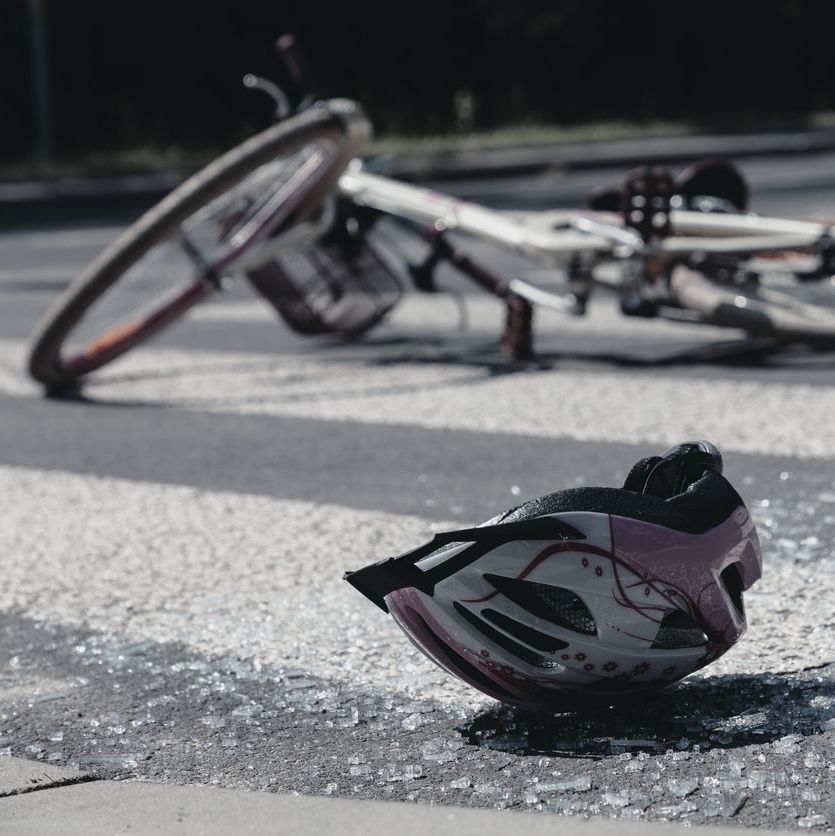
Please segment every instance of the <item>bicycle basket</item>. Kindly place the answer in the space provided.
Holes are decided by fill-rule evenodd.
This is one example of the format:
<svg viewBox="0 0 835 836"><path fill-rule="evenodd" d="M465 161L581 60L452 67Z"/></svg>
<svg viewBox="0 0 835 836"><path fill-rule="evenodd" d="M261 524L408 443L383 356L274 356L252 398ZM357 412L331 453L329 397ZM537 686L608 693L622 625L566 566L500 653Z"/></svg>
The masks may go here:
<svg viewBox="0 0 835 836"><path fill-rule="evenodd" d="M279 248L269 262L247 270L247 278L260 294L271 303L284 321L298 334L311 335L332 333L356 337L374 326L393 308L402 295L402 286L395 273L375 246L365 235L347 237L343 234L334 235L333 231L327 234L300 244L294 243Z"/></svg>

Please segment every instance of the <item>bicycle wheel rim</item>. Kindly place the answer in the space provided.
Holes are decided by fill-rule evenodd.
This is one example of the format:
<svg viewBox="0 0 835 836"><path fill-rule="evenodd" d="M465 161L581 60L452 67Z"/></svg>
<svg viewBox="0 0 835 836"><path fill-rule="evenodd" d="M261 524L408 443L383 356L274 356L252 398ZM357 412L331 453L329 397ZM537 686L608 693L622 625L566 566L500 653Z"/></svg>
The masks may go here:
<svg viewBox="0 0 835 836"><path fill-rule="evenodd" d="M33 378L48 385L70 383L111 361L163 329L212 292L222 276L234 271L234 262L246 252L249 261L259 242L307 218L318 206L368 135L368 125L357 106L345 99L321 104L248 140L196 174L124 232L70 286L44 316L33 334L28 367ZM94 311L103 300L121 295L131 285L129 272L138 271L155 256L165 266L165 248L170 266L173 251L180 261L176 280L163 283L161 293L144 294L141 305L95 323ZM209 237L193 228L192 220L215 212ZM235 201L243 192L248 210L235 215ZM183 248L182 239L188 239L190 246Z"/></svg>
<svg viewBox="0 0 835 836"><path fill-rule="evenodd" d="M725 285L711 280L700 273L680 265L671 273L671 287L681 306L699 314L703 322L742 330L755 337L767 337L782 342L795 342L828 347L835 345L835 311L830 307L801 300L786 291L764 288Z"/></svg>
<svg viewBox="0 0 835 836"><path fill-rule="evenodd" d="M332 142L322 141L308 145L291 158L273 161L260 167L206 206L172 226L166 235L144 251L137 250L133 261L110 290L94 301L67 335L56 360L59 372L75 377L87 374L114 360L140 343L146 341L180 318L197 303L211 295L223 275L233 269L234 262L258 243L272 227L286 223L313 182L328 170L337 150ZM233 223L225 221L241 201L251 204Z"/></svg>

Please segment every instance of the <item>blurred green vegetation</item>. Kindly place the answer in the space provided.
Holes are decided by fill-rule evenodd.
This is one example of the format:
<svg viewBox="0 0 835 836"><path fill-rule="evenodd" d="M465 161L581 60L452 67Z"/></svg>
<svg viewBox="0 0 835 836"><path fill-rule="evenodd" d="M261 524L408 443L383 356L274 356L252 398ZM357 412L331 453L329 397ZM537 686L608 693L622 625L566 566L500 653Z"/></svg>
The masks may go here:
<svg viewBox="0 0 835 836"><path fill-rule="evenodd" d="M696 5L649 0L618 4L601 0L409 0L320 1L303 4L268 0L122 0L42 0L46 20L55 158L80 165L129 168L181 163L186 166L268 124L272 108L266 97L242 88L242 74L252 71L288 83L273 50L274 37L286 31L298 32L324 94L348 95L364 102L385 150L391 137L433 137L426 147L479 141L504 144L616 135L627 124L630 131L668 129L750 130L811 124L815 113L835 111L835 51L831 46L835 9L831 0L704 0ZM4 0L4 19L0 34L0 97L8 114L0 135L0 162L30 160L35 142L31 47L26 0Z"/></svg>

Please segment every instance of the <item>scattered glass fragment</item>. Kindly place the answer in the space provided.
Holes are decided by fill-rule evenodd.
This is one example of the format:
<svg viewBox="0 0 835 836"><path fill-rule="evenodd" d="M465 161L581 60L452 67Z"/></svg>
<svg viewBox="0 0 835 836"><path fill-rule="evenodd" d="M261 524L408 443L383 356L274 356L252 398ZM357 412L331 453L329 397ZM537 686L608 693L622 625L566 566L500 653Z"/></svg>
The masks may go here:
<svg viewBox="0 0 835 836"><path fill-rule="evenodd" d="M824 826L828 823L825 816L818 814L809 814L809 815L799 818L797 822L798 826L802 828L810 828Z"/></svg>
<svg viewBox="0 0 835 836"><path fill-rule="evenodd" d="M400 765L391 763L386 765L379 773L385 782L394 782L407 781L423 777L423 770L421 766L412 764Z"/></svg>
<svg viewBox="0 0 835 836"><path fill-rule="evenodd" d="M28 698L28 703L32 705L66 698L66 694L61 692L53 692L37 693L37 692Z"/></svg>
<svg viewBox="0 0 835 836"><path fill-rule="evenodd" d="M424 743L421 747L421 754L424 760L434 762L439 764L448 763L457 760L458 756L458 751L464 746L463 741L457 740L447 740L443 738L435 738Z"/></svg>
<svg viewBox="0 0 835 836"><path fill-rule="evenodd" d="M668 782L668 788L672 795L679 798L687 797L698 789L699 783L697 779L670 779Z"/></svg>
<svg viewBox="0 0 835 836"><path fill-rule="evenodd" d="M134 768L137 766L139 755L133 754L101 754L99 755L90 755L79 757L78 760L80 764L95 765L111 765L120 766L124 768Z"/></svg>
<svg viewBox="0 0 835 836"><path fill-rule="evenodd" d="M727 818L733 817L741 810L748 798L747 794L740 791L735 792L725 793L724 792L719 812L720 816Z"/></svg>
<svg viewBox="0 0 835 836"><path fill-rule="evenodd" d="M537 786L540 792L548 792L552 791L565 792L585 792L591 790L591 778L587 775L581 775L574 778L564 780L545 783L540 782Z"/></svg>
<svg viewBox="0 0 835 836"><path fill-rule="evenodd" d="M620 791L610 791L604 792L602 797L604 803L614 808L619 809L628 806L630 803L630 790L622 790Z"/></svg>

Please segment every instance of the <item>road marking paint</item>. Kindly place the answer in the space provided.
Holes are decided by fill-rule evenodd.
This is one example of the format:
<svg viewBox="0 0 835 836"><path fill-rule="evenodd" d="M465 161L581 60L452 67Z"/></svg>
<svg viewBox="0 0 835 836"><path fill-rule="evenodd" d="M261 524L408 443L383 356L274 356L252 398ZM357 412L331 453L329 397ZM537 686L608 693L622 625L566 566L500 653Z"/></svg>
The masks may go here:
<svg viewBox="0 0 835 836"><path fill-rule="evenodd" d="M13 245L16 249L25 248L43 251L61 249L90 248L95 249L103 247L112 241L121 230L121 226L111 228L98 228L67 230L43 231L32 232L22 231L5 232L0 235L0 246Z"/></svg>
<svg viewBox="0 0 835 836"><path fill-rule="evenodd" d="M74 271L63 268L33 268L29 269L19 268L21 269L0 270L0 283L16 283L28 281L64 281L68 283L74 275Z"/></svg>
<svg viewBox="0 0 835 836"><path fill-rule="evenodd" d="M0 536L4 567L0 608L41 620L50 620L160 642L182 642L207 654L244 655L274 666L300 668L313 675L384 689L403 688L427 698L476 703L481 698L425 661L400 634L394 623L341 580L342 573L424 541L432 532L425 519L406 515L355 510L336 505L0 465L0 504L4 508ZM746 597L753 628L733 651L709 669L710 674L795 669L819 663L831 649L835 576L829 561L808 565L771 561L756 594Z"/></svg>
<svg viewBox="0 0 835 836"><path fill-rule="evenodd" d="M706 437L728 451L802 457L835 457L835 435L830 418L835 412L835 388L825 386L601 372L556 369L497 376L479 367L410 363L380 366L329 358L145 348L128 355L91 378L85 392L95 400L162 403L182 409L229 414L290 417L590 441L668 444L684 438ZM21 396L38 391L21 375L23 347L19 341L0 341L0 393Z"/></svg>

